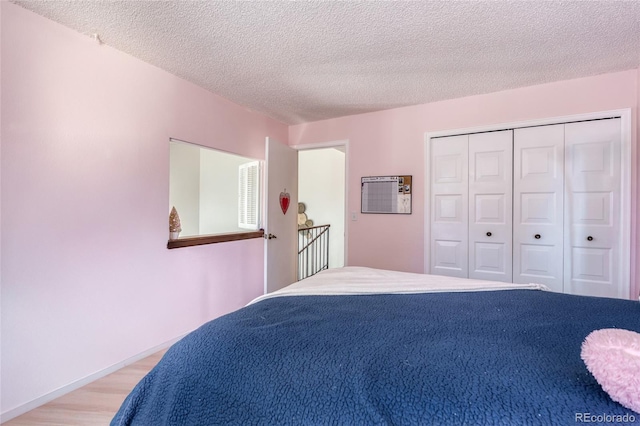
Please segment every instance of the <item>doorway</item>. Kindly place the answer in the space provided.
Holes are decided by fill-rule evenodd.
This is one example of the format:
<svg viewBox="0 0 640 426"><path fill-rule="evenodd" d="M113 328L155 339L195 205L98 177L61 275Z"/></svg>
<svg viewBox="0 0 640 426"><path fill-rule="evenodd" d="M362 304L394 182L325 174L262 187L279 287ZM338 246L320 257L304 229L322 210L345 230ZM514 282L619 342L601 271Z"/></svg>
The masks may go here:
<svg viewBox="0 0 640 426"><path fill-rule="evenodd" d="M329 231L327 259L326 265L328 269L343 267L346 263L346 228L346 163L347 147L346 141L337 144L312 147L300 147L298 153L298 198L299 206L306 217L306 224L299 227L315 227L329 225ZM301 242L306 238L300 238Z"/></svg>

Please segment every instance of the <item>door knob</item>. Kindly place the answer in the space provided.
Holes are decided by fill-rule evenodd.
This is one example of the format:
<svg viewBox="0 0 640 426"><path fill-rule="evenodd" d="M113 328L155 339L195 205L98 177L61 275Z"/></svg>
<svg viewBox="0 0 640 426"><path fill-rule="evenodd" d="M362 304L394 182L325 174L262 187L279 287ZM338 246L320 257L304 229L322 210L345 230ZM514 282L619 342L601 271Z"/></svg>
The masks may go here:
<svg viewBox="0 0 640 426"><path fill-rule="evenodd" d="M592 236L588 236L587 239L588 241L592 241L593 239L593 237Z"/></svg>
<svg viewBox="0 0 640 426"><path fill-rule="evenodd" d="M540 239L541 237L541 235L539 234L535 234L534 237L536 239Z"/></svg>
<svg viewBox="0 0 640 426"><path fill-rule="evenodd" d="M269 233L269 234L264 236L265 239L276 239L277 237L276 235Z"/></svg>
<svg viewBox="0 0 640 426"><path fill-rule="evenodd" d="M491 232L487 232L486 235L487 237L491 237L492 235L492 233Z"/></svg>

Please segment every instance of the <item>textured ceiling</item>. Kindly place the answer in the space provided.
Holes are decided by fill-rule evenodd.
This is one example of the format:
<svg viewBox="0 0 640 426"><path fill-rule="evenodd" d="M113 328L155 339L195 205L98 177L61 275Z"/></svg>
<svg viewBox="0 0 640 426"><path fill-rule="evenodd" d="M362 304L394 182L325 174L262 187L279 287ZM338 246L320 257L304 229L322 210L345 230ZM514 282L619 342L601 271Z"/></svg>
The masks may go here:
<svg viewBox="0 0 640 426"><path fill-rule="evenodd" d="M87 35L98 33L104 43L157 66L235 102L289 124L313 121L347 115L491 92L536 84L635 68L640 65L640 1L452 2L302 1L298 2L170 1L31 1L16 0L17 4Z"/></svg>

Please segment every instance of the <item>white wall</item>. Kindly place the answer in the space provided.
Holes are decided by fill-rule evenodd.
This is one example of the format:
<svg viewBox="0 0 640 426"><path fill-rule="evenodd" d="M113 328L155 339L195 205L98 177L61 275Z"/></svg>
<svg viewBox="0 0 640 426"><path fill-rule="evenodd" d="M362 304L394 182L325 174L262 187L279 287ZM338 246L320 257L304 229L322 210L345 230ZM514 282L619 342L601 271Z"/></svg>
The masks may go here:
<svg viewBox="0 0 640 426"><path fill-rule="evenodd" d="M246 158L240 157L217 151L203 149L201 153L200 182L200 234L205 235L219 233L227 233L237 231L247 232L245 229L238 228L238 166L248 162Z"/></svg>
<svg viewBox="0 0 640 426"><path fill-rule="evenodd" d="M199 203L200 193L200 156L201 149L197 145L175 142L170 142L170 196L169 211L174 205L179 215L182 229L180 236L188 236L199 235L200 213Z"/></svg>
<svg viewBox="0 0 640 426"><path fill-rule="evenodd" d="M306 213L309 219L313 220L315 225L321 225L330 224L330 251L329 268L344 267L344 239L345 225L344 221L345 207L345 153L333 148L299 151L299 178L298 199L306 205Z"/></svg>
<svg viewBox="0 0 640 426"><path fill-rule="evenodd" d="M170 201L169 210L174 205L180 215L182 230L180 237L247 231L238 227L238 166L253 160L221 151L204 148L194 144L177 142L170 142Z"/></svg>

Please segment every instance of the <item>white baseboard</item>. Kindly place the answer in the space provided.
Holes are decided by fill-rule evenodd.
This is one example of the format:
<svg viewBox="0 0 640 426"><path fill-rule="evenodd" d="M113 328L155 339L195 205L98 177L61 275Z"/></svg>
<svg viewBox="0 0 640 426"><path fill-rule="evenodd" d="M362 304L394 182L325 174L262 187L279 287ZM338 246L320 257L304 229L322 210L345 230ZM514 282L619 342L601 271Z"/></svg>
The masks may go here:
<svg viewBox="0 0 640 426"><path fill-rule="evenodd" d="M31 401L9 410L0 414L0 423L3 423L28 412L68 393L78 389L90 383L149 356L172 345L188 333L179 336L120 362L55 390Z"/></svg>

